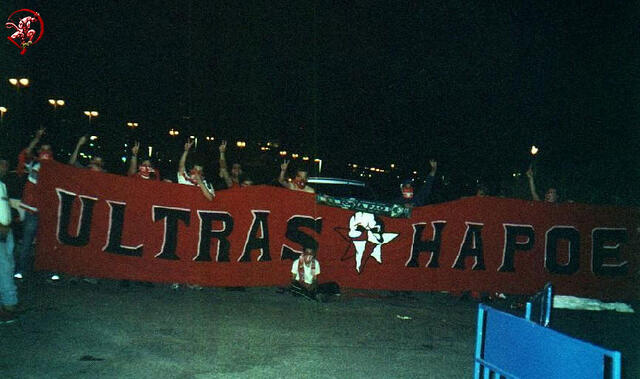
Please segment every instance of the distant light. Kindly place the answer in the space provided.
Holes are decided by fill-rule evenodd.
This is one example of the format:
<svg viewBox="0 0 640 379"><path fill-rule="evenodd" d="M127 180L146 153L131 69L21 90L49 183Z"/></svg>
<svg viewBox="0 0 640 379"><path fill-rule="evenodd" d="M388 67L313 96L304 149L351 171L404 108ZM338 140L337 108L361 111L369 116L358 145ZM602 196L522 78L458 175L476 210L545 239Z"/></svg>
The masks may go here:
<svg viewBox="0 0 640 379"><path fill-rule="evenodd" d="M5 114L3 113L7 112L7 108L3 106L1 106L0 109L0 113Z"/></svg>
<svg viewBox="0 0 640 379"><path fill-rule="evenodd" d="M321 161L321 159L317 158L315 159L314 160L315 163L320 163Z"/></svg>
<svg viewBox="0 0 640 379"><path fill-rule="evenodd" d="M532 155L536 155L539 151L539 147L538 149L535 145L532 145L530 152Z"/></svg>
<svg viewBox="0 0 640 379"><path fill-rule="evenodd" d="M90 143L89 146L92 147L94 146L94 143Z"/></svg>
<svg viewBox="0 0 640 379"><path fill-rule="evenodd" d="M308 156L304 156L301 158L305 161L308 161L309 159L309 157Z"/></svg>
<svg viewBox="0 0 640 379"><path fill-rule="evenodd" d="M279 152L280 156L284 156L283 157L287 155L287 151L283 150Z"/></svg>
<svg viewBox="0 0 640 379"><path fill-rule="evenodd" d="M297 159L299 156L300 155L296 153L292 153L291 156L293 159Z"/></svg>
<svg viewBox="0 0 640 379"><path fill-rule="evenodd" d="M9 81L11 85L17 85L18 81L18 80L14 78L10 78Z"/></svg>
<svg viewBox="0 0 640 379"><path fill-rule="evenodd" d="M127 125L128 127L133 129L138 127L139 124L136 122L127 122Z"/></svg>
<svg viewBox="0 0 640 379"><path fill-rule="evenodd" d="M417 171L413 171L413 174L416 175L419 173Z"/></svg>
<svg viewBox="0 0 640 379"><path fill-rule="evenodd" d="M358 168L358 165L357 164L353 164L352 167L354 168Z"/></svg>
<svg viewBox="0 0 640 379"><path fill-rule="evenodd" d="M395 164L393 163L391 164L390 165L390 166L392 169L395 168Z"/></svg>
<svg viewBox="0 0 640 379"><path fill-rule="evenodd" d="M54 105L56 104L56 101L53 99L48 99L49 104Z"/></svg>
<svg viewBox="0 0 640 379"><path fill-rule="evenodd" d="M241 140L239 140L236 142L236 146L240 148L242 148L246 147L246 142Z"/></svg>
<svg viewBox="0 0 640 379"><path fill-rule="evenodd" d="M376 171L376 168L375 167L371 167L370 170L371 171Z"/></svg>
<svg viewBox="0 0 640 379"><path fill-rule="evenodd" d="M87 111L82 112L87 116L90 116L91 114L91 112Z"/></svg>
<svg viewBox="0 0 640 379"><path fill-rule="evenodd" d="M152 157L152 154L153 148L154 147L150 146L148 148L148 156L151 157Z"/></svg>
<svg viewBox="0 0 640 379"><path fill-rule="evenodd" d="M196 137L193 135L190 136L191 139L195 139Z"/></svg>
<svg viewBox="0 0 640 379"><path fill-rule="evenodd" d="M65 101L61 99L60 99L56 101L56 104L59 106L63 106L65 105Z"/></svg>
<svg viewBox="0 0 640 379"><path fill-rule="evenodd" d="M94 117L98 116L100 114L96 111L91 111L91 116Z"/></svg>
<svg viewBox="0 0 640 379"><path fill-rule="evenodd" d="M126 156L122 156L121 159L123 163L126 163L127 159L127 157Z"/></svg>
<svg viewBox="0 0 640 379"><path fill-rule="evenodd" d="M26 78L21 78L20 80L19 78L19 83L23 86L28 86L29 84L29 80Z"/></svg>
<svg viewBox="0 0 640 379"><path fill-rule="evenodd" d="M91 137L90 135L90 140L93 141L97 140L98 138L98 136L92 135Z"/></svg>

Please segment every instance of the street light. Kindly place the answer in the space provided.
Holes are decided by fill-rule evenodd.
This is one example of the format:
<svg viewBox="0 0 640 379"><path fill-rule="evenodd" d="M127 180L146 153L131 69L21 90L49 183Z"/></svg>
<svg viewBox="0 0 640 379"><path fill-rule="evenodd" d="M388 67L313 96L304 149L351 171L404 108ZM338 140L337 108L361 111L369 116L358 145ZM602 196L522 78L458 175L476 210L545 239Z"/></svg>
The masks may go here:
<svg viewBox="0 0 640 379"><path fill-rule="evenodd" d="M65 101L61 99L48 99L48 103L54 107L54 109L56 109L65 105Z"/></svg>
<svg viewBox="0 0 640 379"><path fill-rule="evenodd" d="M0 106L0 126L3 122L3 119L4 115L7 111L8 109L6 107L2 106Z"/></svg>
<svg viewBox="0 0 640 379"><path fill-rule="evenodd" d="M179 131L175 129L173 129L173 128L169 130L169 135L173 137L174 137L179 135Z"/></svg>
<svg viewBox="0 0 640 379"><path fill-rule="evenodd" d="M89 118L89 122L91 125L91 122L92 118L96 117L100 114L96 111L84 111L84 114Z"/></svg>
<svg viewBox="0 0 640 379"><path fill-rule="evenodd" d="M9 81L10 84L16 87L17 91L18 90L22 87L26 87L29 86L30 82L29 79L25 78L15 79L17 78L10 78Z"/></svg>
<svg viewBox="0 0 640 379"><path fill-rule="evenodd" d="M241 140L237 141L236 146L240 148L242 148L246 147L246 142L244 141L239 141Z"/></svg>
<svg viewBox="0 0 640 379"><path fill-rule="evenodd" d="M137 128L139 124L136 122L127 122L127 126L131 129L133 129Z"/></svg>

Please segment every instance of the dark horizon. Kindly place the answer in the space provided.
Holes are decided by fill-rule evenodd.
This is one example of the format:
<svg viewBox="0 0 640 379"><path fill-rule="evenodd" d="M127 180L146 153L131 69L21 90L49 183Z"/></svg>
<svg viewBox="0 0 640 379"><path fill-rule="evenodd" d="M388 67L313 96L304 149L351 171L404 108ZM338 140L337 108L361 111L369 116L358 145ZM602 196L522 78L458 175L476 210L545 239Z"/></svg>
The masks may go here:
<svg viewBox="0 0 640 379"><path fill-rule="evenodd" d="M115 146L135 138L178 151L187 135L214 135L218 140L279 141L286 147L344 165L348 162L384 167L394 163L407 170L427 171L430 156L438 159L442 172L463 182L483 181L498 182L508 174L527 170L530 145L541 147L538 167L547 180L637 199L640 171L636 154L640 145L638 122L640 64L637 2L610 7L597 2L535 4L471 4L460 1L387 3L273 2L156 2L153 7L137 2L83 2L81 7L49 2L29 1L0 4L2 15L23 7L41 12L46 28L43 39L23 56L6 38L2 46L0 101L10 109L4 123L23 145L40 124L48 125L67 150L89 125L81 110L95 109L101 112L93 127ZM29 77L33 83L18 96L7 81L8 77ZM54 115L45 99L61 97L68 103ZM140 128L131 136L124 125L128 121L140 122ZM181 129L180 137L172 139L166 134L172 126Z"/></svg>

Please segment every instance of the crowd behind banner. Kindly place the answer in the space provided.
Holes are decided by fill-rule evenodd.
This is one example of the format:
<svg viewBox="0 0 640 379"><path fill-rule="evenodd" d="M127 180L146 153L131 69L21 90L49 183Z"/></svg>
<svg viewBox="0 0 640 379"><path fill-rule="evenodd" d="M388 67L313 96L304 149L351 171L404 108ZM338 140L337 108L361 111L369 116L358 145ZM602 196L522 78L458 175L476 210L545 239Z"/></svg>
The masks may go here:
<svg viewBox="0 0 640 379"><path fill-rule="evenodd" d="M199 188L155 181L145 181L46 162L38 184L41 204L48 204L40 210L37 259L37 268L85 276L163 282L185 282L211 286L251 286L282 285L290 279L291 264L307 248L313 249L322 268L322 278L347 287L396 290L495 291L509 293L534 293L547 282L552 282L560 293L603 298L636 298L637 294L639 236L637 230L640 213L636 208L599 207L580 204L560 204L488 197L472 197L452 202L414 208L410 218L393 218L317 204L313 194L268 186L239 187L217 192L214 201L209 201Z"/></svg>
<svg viewBox="0 0 640 379"><path fill-rule="evenodd" d="M41 128L18 156L15 180L24 184L19 194L6 175L10 163L1 161L3 218L11 205L20 212L13 223L0 222L0 253L8 259L0 276L3 312L10 311L17 301L12 275L19 280L33 271L33 243L37 241L36 269L50 271L50 280L60 280L60 274L95 282L99 278L171 283L174 289L187 282L190 287L281 285L291 279L304 291L315 286L318 276L346 287L376 289L532 293L551 280L560 293L611 298L636 298L638 289L631 284L638 277L638 209L592 206L560 201L557 187L549 186L542 191L537 188L533 163L526 173L530 201L486 196L492 192L480 182L473 196L431 206L434 186L438 191L438 161L429 159L425 180L404 179L391 202L377 202L364 199L342 199L320 194L308 183L309 169L298 165L293 171L287 158L281 162L279 175L268 185L256 185L239 162L227 163L227 141L220 142L217 161L192 155L195 140L187 140L178 161L177 171L160 169L152 159L146 157L140 143L132 144L126 176L107 173L104 157L87 149L94 137L81 136L65 164L56 162L53 147L44 140L45 130ZM14 251L14 231L19 242Z"/></svg>

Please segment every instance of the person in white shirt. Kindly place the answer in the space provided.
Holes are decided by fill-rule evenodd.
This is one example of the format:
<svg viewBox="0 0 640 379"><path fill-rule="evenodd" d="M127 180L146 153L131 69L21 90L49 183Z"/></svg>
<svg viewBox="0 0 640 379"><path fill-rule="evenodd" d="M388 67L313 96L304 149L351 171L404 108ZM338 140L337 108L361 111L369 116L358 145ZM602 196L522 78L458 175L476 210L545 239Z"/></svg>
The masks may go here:
<svg viewBox="0 0 640 379"><path fill-rule="evenodd" d="M293 262L291 270L292 283L291 284L291 291L314 299L318 288L318 276L320 273L320 265L316 257L316 253L315 249L309 248L305 248L300 257Z"/></svg>
<svg viewBox="0 0 640 379"><path fill-rule="evenodd" d="M194 141L190 141L184 144L184 151L179 162L179 169L177 175L178 183L188 185L198 186L201 190L204 196L211 202L215 196L215 192L212 186L208 183L206 181L203 176L203 167L200 165L194 165L188 174L185 169L186 161L189 151Z"/></svg>

